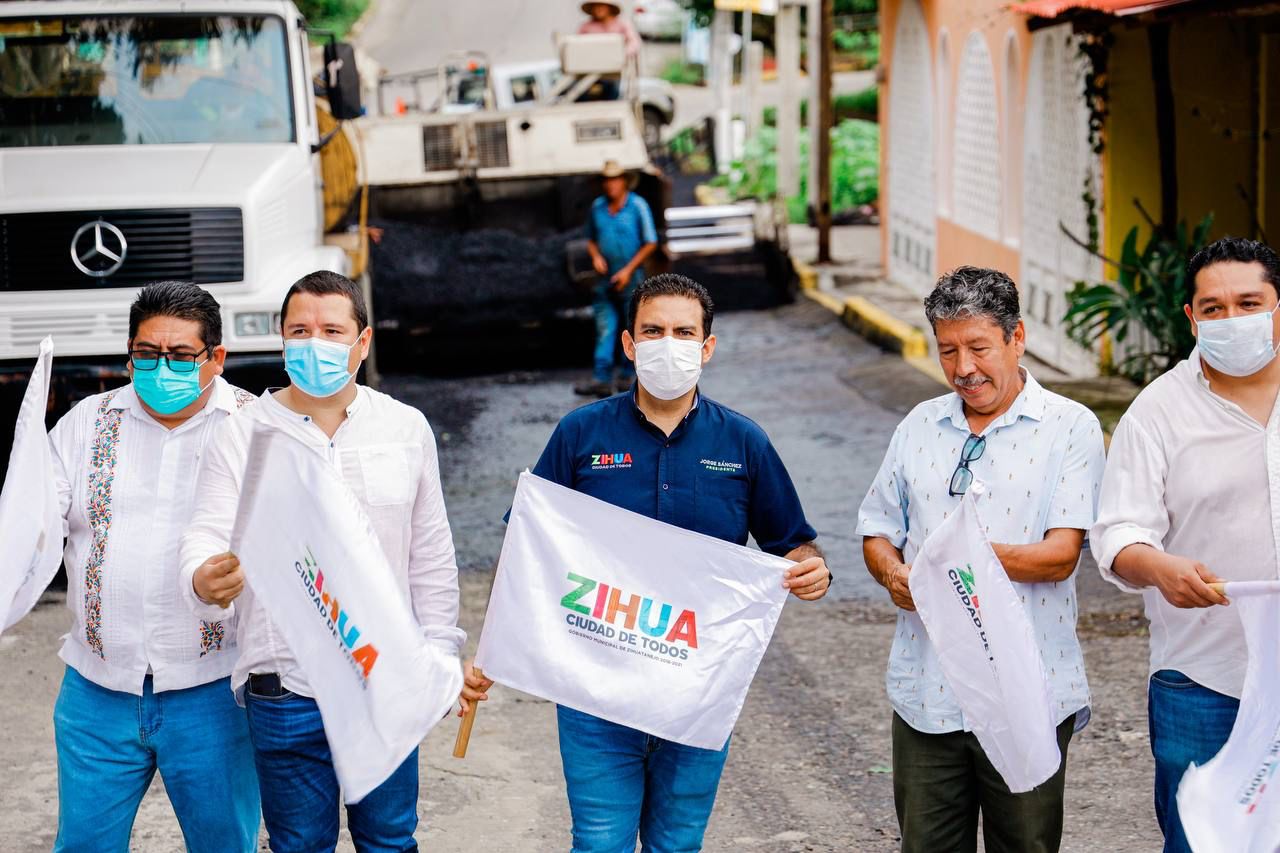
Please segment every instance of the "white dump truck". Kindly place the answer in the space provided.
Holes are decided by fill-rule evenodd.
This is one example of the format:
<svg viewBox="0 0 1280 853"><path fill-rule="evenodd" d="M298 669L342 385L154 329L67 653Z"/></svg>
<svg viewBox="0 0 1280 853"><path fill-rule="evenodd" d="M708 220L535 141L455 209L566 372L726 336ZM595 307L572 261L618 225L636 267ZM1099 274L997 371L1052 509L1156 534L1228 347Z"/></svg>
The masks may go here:
<svg viewBox="0 0 1280 853"><path fill-rule="evenodd" d="M583 247L583 227L605 160L633 171L672 254L785 248L785 232L756 204L686 212L669 209L669 182L649 159L638 79L618 35L572 35L559 38L559 73L536 76L518 100L499 98L489 77L479 78L481 108L457 109L463 95L374 115L363 115L356 59L350 47L329 38L317 63L311 44L317 38L289 0L20 0L0 3L0 398L28 368L39 341L51 333L56 340L55 383L66 402L122 378L129 306L140 285L165 278L192 281L209 289L223 306L224 338L232 367L280 367L279 309L286 287L306 272L329 268L364 283L379 329L419 334L480 322L529 321L586 303L582 284L594 276ZM444 62L442 76L459 88L478 85L471 65ZM379 226L370 276L369 219ZM416 87L417 78L403 76L377 84Z"/></svg>
<svg viewBox="0 0 1280 853"><path fill-rule="evenodd" d="M182 279L205 286L223 306L224 338L232 363L280 358L279 315L282 295L298 276L320 268L357 276L362 273L359 233L346 233L344 216L325 210L349 204L357 189L354 160L345 171L324 160L322 149L349 142L331 117L358 113L359 88L349 50L332 42L326 49L329 106L318 112L305 23L293 3L277 0L58 0L0 3L0 369L27 370L40 338L55 336L59 375L115 383L123 370L129 306L140 284L161 279Z"/></svg>

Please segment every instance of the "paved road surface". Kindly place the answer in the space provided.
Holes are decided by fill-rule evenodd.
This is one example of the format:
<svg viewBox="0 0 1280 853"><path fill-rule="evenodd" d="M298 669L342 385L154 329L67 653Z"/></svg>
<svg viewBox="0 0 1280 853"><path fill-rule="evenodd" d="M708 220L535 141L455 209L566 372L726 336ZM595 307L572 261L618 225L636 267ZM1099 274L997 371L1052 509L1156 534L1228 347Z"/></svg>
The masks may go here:
<svg viewBox="0 0 1280 853"><path fill-rule="evenodd" d="M886 597L866 578L853 529L856 509L897 421L910 406L940 389L900 361L862 342L811 302L777 309L727 314L715 320L721 347L705 376L704 392L754 417L770 433L793 475L838 577L833 595L824 603L789 603L744 708L707 838L707 850L818 851L888 851L895 848L887 708L881 679L894 616ZM463 625L476 639L503 530L500 520L520 470L532 464L559 416L578 403L568 389L581 372L532 366L469 379L390 377L386 390L426 411L438 434L447 499L463 573ZM480 845L489 853L524 853L568 848L567 819L552 706L521 694L498 688L478 719L470 756L463 762L448 757L455 730L452 720L436 728L422 752L421 840L427 850L464 851ZM1071 747L1065 851L1147 851L1159 847L1150 802L1151 769L1145 715L1146 640L1134 599L1113 594L1091 570L1082 570L1081 625L1095 698L1094 721ZM8 771L0 780L0 850L49 850L56 828L56 777L51 714L62 669L55 650L69 620L60 594L49 594L44 605L0 640L0 746ZM144 802L134 834L134 849L148 853L182 849L175 820L158 780Z"/></svg>
<svg viewBox="0 0 1280 853"><path fill-rule="evenodd" d="M573 32L584 18L577 3L560 0L505 0L472 4L447 3L442 0L376 0L377 7L360 35L360 45L392 73L433 67L444 54L463 49L486 50L495 64L545 59L555 56L552 39L554 32Z"/></svg>

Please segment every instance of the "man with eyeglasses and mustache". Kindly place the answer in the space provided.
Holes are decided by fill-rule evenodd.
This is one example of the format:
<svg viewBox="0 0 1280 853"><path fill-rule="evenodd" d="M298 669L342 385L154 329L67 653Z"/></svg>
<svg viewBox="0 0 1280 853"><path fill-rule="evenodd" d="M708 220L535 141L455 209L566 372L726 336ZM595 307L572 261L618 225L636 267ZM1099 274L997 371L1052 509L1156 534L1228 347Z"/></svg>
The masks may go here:
<svg viewBox="0 0 1280 853"><path fill-rule="evenodd" d="M962 267L941 277L924 306L935 335L941 366L954 391L920 404L898 425L880 469L860 509L858 527L869 573L888 590L899 611L886 682L893 713L892 728L894 794L904 853L974 850L980 813L987 851L1058 851L1061 839L1066 755L1070 737L1088 722L1090 697L1075 629L1077 609L1073 575L1095 513L1105 459L1100 423L1087 408L1044 389L1019 362L1026 339L1016 286L1008 276L996 270ZM953 512L976 480L983 484L977 507L985 530L1032 623L1052 689L1062 763L1055 775L1029 793L1012 794L977 742L947 683L907 585L912 562L925 539Z"/></svg>
<svg viewBox="0 0 1280 853"><path fill-rule="evenodd" d="M245 712L237 706L228 685L237 654L235 621L215 605L193 611L179 581L179 542L198 500L194 473L216 427L255 397L223 381L220 305L207 291L185 282L160 282L143 287L129 311L129 384L82 400L49 433L66 538L67 602L73 621L59 652L67 666L53 714L58 771L59 816L54 851L126 851L140 802L158 769L189 851L257 851L259 792Z"/></svg>

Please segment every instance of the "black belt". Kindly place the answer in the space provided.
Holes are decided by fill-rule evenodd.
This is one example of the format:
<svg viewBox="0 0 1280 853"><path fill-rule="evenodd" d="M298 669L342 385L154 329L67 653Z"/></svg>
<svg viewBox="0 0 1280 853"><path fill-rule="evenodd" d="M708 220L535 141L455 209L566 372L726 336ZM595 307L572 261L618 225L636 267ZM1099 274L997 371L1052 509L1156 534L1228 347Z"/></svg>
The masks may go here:
<svg viewBox="0 0 1280 853"><path fill-rule="evenodd" d="M250 674L247 684L248 691L258 696L269 697L281 697L291 692L282 685L280 677L277 673L267 673L265 674Z"/></svg>

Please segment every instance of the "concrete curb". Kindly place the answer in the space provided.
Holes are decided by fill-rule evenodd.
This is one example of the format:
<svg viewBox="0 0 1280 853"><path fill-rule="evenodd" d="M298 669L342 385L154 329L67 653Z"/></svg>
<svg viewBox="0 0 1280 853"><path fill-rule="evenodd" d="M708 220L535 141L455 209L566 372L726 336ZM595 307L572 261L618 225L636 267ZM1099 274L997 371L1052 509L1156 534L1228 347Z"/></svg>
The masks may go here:
<svg viewBox="0 0 1280 853"><path fill-rule="evenodd" d="M801 294L837 315L844 325L886 350L897 353L908 363L945 386L949 386L939 365L929 356L927 339L921 331L891 315L861 296L842 297L818 289L818 271L808 264L792 257L792 263L800 283Z"/></svg>
<svg viewBox="0 0 1280 853"><path fill-rule="evenodd" d="M897 353L910 365L951 391L951 385L937 360L928 353L928 342L922 331L895 317L861 296L844 297L819 289L819 272L805 262L792 258L792 264L799 281L801 294L839 317L844 325L886 350ZM1109 449L1113 432L1103 427L1104 446ZM1073 399L1075 395L1062 391Z"/></svg>

